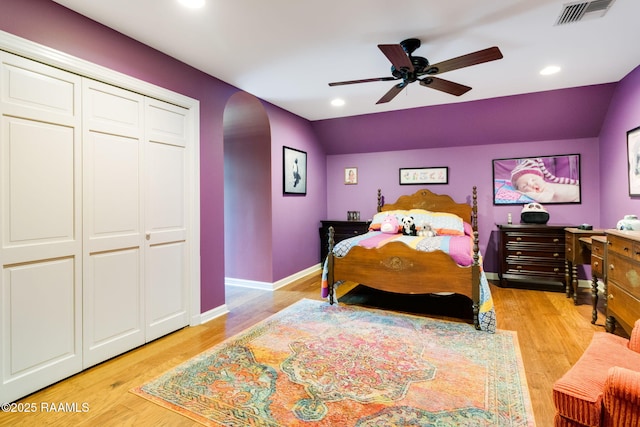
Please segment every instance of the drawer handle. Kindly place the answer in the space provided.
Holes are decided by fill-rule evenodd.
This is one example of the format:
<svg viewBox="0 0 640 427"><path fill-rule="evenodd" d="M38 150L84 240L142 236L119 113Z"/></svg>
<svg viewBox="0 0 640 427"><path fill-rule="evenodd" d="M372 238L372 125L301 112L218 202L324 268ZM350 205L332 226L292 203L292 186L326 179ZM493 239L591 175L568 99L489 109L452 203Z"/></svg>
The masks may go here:
<svg viewBox="0 0 640 427"><path fill-rule="evenodd" d="M521 253L523 252L519 251L515 253L517 254L515 255L519 255L518 256L523 254Z"/></svg>
<svg viewBox="0 0 640 427"><path fill-rule="evenodd" d="M613 294L609 294L608 297L609 300L612 300L614 298Z"/></svg>
<svg viewBox="0 0 640 427"><path fill-rule="evenodd" d="M521 237L517 237L516 239L517 241L521 241L523 239Z"/></svg>
<svg viewBox="0 0 640 427"><path fill-rule="evenodd" d="M553 257L558 257L559 255L559 253L555 253L554 252Z"/></svg>
<svg viewBox="0 0 640 427"><path fill-rule="evenodd" d="M592 264L596 267L600 266L599 265L599 262L596 261Z"/></svg>
<svg viewBox="0 0 640 427"><path fill-rule="evenodd" d="M559 242L559 239L558 238L554 238L553 241L555 243Z"/></svg>
<svg viewBox="0 0 640 427"><path fill-rule="evenodd" d="M623 249L625 252L629 252L629 248L628 247L624 247Z"/></svg>
<svg viewBox="0 0 640 427"><path fill-rule="evenodd" d="M518 269L522 269L523 267L519 265L515 267Z"/></svg>
<svg viewBox="0 0 640 427"><path fill-rule="evenodd" d="M357 229L356 231L355 229L353 232L354 235L357 235L358 233Z"/></svg>
<svg viewBox="0 0 640 427"><path fill-rule="evenodd" d="M612 264L610 264L609 268L610 270L614 270L614 265Z"/></svg>
<svg viewBox="0 0 640 427"><path fill-rule="evenodd" d="M552 271L557 272L559 271L559 268L555 267L557 268L553 268L555 269Z"/></svg>

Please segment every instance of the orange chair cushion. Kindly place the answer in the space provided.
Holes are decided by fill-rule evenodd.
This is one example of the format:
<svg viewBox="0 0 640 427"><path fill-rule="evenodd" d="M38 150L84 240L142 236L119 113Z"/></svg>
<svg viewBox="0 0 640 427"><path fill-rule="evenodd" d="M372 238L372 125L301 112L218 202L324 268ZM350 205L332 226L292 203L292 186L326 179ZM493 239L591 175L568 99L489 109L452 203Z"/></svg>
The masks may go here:
<svg viewBox="0 0 640 427"><path fill-rule="evenodd" d="M640 365L640 354L629 349L628 345L629 341L621 337L606 332L596 332L591 342L576 364L555 383L553 389L553 398L558 414L563 417L586 426L599 426L602 413L602 397L609 368L616 366L637 370Z"/></svg>

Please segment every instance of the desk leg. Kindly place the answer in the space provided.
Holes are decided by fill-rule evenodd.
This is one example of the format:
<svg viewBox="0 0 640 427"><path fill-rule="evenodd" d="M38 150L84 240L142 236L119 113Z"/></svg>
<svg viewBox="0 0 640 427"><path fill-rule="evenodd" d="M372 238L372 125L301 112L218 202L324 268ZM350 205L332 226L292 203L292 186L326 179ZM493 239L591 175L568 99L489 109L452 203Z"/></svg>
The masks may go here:
<svg viewBox="0 0 640 427"><path fill-rule="evenodd" d="M577 294L578 286L578 276L577 265L573 263L572 268L572 281L573 295L574 305L578 305L578 292Z"/></svg>
<svg viewBox="0 0 640 427"><path fill-rule="evenodd" d="M598 297L598 279L595 274L592 277L592 318L591 323L594 324L596 323L598 315L597 311Z"/></svg>
<svg viewBox="0 0 640 427"><path fill-rule="evenodd" d="M571 266L569 261L565 259L565 286L566 296L567 298L571 297Z"/></svg>

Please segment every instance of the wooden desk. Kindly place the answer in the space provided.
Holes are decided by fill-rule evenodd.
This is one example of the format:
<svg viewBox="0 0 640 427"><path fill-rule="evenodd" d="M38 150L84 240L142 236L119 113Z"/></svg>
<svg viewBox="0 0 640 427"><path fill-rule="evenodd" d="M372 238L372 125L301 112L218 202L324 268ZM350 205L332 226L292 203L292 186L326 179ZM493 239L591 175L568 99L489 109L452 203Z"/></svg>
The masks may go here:
<svg viewBox="0 0 640 427"><path fill-rule="evenodd" d="M570 227L565 229L565 288L567 293L567 297L573 297L574 303L577 305L578 276L577 271L577 266L581 264L591 264L591 249L585 243L580 241L580 237L590 237L596 235L604 235L604 230L600 229L588 230L584 230Z"/></svg>

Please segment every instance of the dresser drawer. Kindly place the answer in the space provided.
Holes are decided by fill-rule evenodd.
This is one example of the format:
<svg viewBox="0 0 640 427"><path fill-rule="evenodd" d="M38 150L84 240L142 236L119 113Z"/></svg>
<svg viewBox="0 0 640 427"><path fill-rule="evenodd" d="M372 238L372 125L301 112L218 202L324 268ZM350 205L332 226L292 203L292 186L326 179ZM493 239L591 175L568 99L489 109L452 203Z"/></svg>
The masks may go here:
<svg viewBox="0 0 640 427"><path fill-rule="evenodd" d="M512 257L516 258L523 257L533 257L540 258L542 262L546 262L560 260L564 260L564 255L565 254L555 248L548 247L550 248L541 247L543 248L533 247L515 247L507 246L505 253L507 257Z"/></svg>
<svg viewBox="0 0 640 427"><path fill-rule="evenodd" d="M633 260L627 257L621 256L616 253L608 253L607 258L607 276L609 281L616 282L616 285L624 289L636 298L640 298L640 270Z"/></svg>
<svg viewBox="0 0 640 427"><path fill-rule="evenodd" d="M592 274L596 276L601 278L604 277L604 261L603 257L599 256L596 255L592 253L591 258L591 264Z"/></svg>
<svg viewBox="0 0 640 427"><path fill-rule="evenodd" d="M605 243L604 242L593 239L592 241L591 254L602 259L604 256L605 247Z"/></svg>
<svg viewBox="0 0 640 427"><path fill-rule="evenodd" d="M618 254L626 257L633 258L633 249L634 243L630 240L626 239L613 235L609 235L607 241L607 248L608 254Z"/></svg>
<svg viewBox="0 0 640 427"><path fill-rule="evenodd" d="M563 279L565 272L564 263L563 259L554 260L535 257L524 257L526 256L516 257L512 256L506 258L506 273L509 274L528 275L543 276L550 278Z"/></svg>
<svg viewBox="0 0 640 427"><path fill-rule="evenodd" d="M607 307L608 311L614 312L617 320L620 320L628 326L632 327L638 318L638 313L640 313L640 300L619 287L615 282L609 280L608 284Z"/></svg>
<svg viewBox="0 0 640 427"><path fill-rule="evenodd" d="M525 232L512 231L504 233L504 239L503 244L511 244L518 243L535 244L558 245L563 249L564 239L557 233L550 233L538 232L534 233L530 232Z"/></svg>

